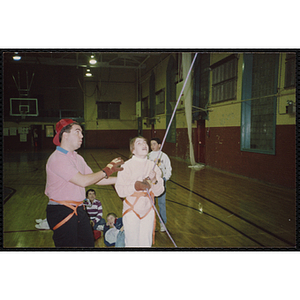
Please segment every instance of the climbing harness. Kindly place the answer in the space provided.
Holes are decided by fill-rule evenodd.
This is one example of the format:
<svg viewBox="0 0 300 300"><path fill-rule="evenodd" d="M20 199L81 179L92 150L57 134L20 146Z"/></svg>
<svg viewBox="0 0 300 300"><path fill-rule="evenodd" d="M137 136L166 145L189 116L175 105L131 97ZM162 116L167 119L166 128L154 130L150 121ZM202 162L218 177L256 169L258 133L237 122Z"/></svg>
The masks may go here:
<svg viewBox="0 0 300 300"><path fill-rule="evenodd" d="M133 211L137 216L139 219L143 219L144 218L148 215L152 208L151 206L147 212L146 212L144 216L140 216L134 209L134 207L140 198L143 197L147 196L147 192L146 192L138 191L140 192L136 192L130 196L133 197L137 197L132 205L125 197L124 203L125 201L127 203L129 207L123 214L123 216L129 212L129 211ZM150 196L151 200L153 198L154 200L154 196L153 192L150 192Z"/></svg>
<svg viewBox="0 0 300 300"><path fill-rule="evenodd" d="M83 205L83 201L79 202L77 202L70 200L59 201L51 199L50 200L63 205L73 210L70 214L56 225L53 228L53 230L55 230L62 226L64 224L71 219L74 214L77 215L77 209L82 203Z"/></svg>
<svg viewBox="0 0 300 300"><path fill-rule="evenodd" d="M132 194L131 197L136 197L136 198L133 203L133 204L128 201L126 197L124 201L129 207L125 212L124 212L122 216L126 215L128 212L133 211L140 220L141 220L147 216L153 208L151 205L149 209L143 216L140 216L140 214L136 212L134 208L136 204L141 197L146 197L148 194L148 196L153 203L154 199L154 195L152 191L149 193L150 192L145 192L139 191ZM155 234L156 218L154 218L153 232L152 237L152 242L154 245L155 239Z"/></svg>
<svg viewBox="0 0 300 300"><path fill-rule="evenodd" d="M156 160L157 162L161 153L169 130L174 117L180 100L189 77L195 61L198 53L196 53L194 57L189 70L181 91L180 93L174 109L167 128L165 134L160 148L157 156ZM147 192L149 197L152 201L152 205L159 219L165 230L172 242L175 247L177 247L177 246L171 236L165 225L160 216L155 206L154 200L151 199L149 191L147 188ZM153 171L157 163L154 162Z"/></svg>

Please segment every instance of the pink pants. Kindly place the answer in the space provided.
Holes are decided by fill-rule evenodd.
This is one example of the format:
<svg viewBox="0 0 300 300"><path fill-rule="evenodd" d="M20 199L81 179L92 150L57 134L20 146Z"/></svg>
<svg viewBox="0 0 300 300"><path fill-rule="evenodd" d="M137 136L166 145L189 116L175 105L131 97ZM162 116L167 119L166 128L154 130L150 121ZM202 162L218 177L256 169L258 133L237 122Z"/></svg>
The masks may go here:
<svg viewBox="0 0 300 300"><path fill-rule="evenodd" d="M132 211L126 213L123 217L123 221L125 236L125 247L151 247L152 243L152 238L154 222L155 213L153 208L146 217L142 219L139 219L136 214Z"/></svg>

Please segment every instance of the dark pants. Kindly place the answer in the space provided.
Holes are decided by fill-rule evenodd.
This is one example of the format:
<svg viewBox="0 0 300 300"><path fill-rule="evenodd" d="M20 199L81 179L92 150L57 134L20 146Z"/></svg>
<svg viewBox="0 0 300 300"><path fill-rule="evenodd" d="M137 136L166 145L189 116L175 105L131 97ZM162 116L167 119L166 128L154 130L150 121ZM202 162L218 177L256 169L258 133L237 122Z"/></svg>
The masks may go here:
<svg viewBox="0 0 300 300"><path fill-rule="evenodd" d="M53 239L56 247L94 247L94 239L92 229L87 212L84 210L83 206L77 207L77 214L79 215L73 214L72 218L55 230L52 229L56 225L71 213L74 211L63 205L48 205L46 210L47 214L47 220L50 227L53 232Z"/></svg>
<svg viewBox="0 0 300 300"><path fill-rule="evenodd" d="M99 225L103 225L103 227L104 229L104 224L105 226L106 222L104 218L101 218L100 221L99 221L94 225L93 230L97 230L97 228Z"/></svg>

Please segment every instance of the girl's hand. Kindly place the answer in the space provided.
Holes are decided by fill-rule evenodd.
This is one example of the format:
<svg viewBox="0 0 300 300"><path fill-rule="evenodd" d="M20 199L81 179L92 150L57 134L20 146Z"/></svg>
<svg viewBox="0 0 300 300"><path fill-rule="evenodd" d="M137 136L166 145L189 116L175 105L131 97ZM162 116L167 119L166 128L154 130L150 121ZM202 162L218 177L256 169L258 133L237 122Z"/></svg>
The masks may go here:
<svg viewBox="0 0 300 300"><path fill-rule="evenodd" d="M149 174L149 179L150 179L152 183L156 182L156 172L153 170L151 170Z"/></svg>
<svg viewBox="0 0 300 300"><path fill-rule="evenodd" d="M151 187L149 183L145 180L143 182L139 181L137 181L135 182L135 186L134 186L136 191L144 191L142 190L150 189Z"/></svg>

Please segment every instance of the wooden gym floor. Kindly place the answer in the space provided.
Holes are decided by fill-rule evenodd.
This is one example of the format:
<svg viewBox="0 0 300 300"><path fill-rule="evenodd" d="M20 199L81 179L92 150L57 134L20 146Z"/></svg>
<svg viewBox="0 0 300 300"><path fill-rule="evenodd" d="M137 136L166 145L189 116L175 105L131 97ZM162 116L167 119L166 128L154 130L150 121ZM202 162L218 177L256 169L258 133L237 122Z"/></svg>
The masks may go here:
<svg viewBox="0 0 300 300"><path fill-rule="evenodd" d="M173 173L171 179L167 183L167 227L178 248L191 249L219 249L292 249L296 247L296 201L295 190L288 189L266 184L258 181L220 171L207 167L200 170L189 168L187 163L171 158ZM3 249L47 249L54 248L51 230L39 230L35 228L35 219L46 218L45 210L48 200L44 193L46 176L45 171L46 162L52 150L27 153L23 152L4 152L4 191L3 214ZM98 171L114 158L120 156L125 160L129 157L129 149L81 149L77 150L85 159L93 171ZM104 218L108 212L114 212L120 217L122 212L122 202L112 186L99 186L93 185L98 198L103 204ZM174 249L174 245L167 235L158 231L156 235L155 244L152 248L161 248ZM113 248L105 247L102 237L95 242L95 248L101 248L107 251ZM199 211L199 206L203 206L203 213Z"/></svg>

